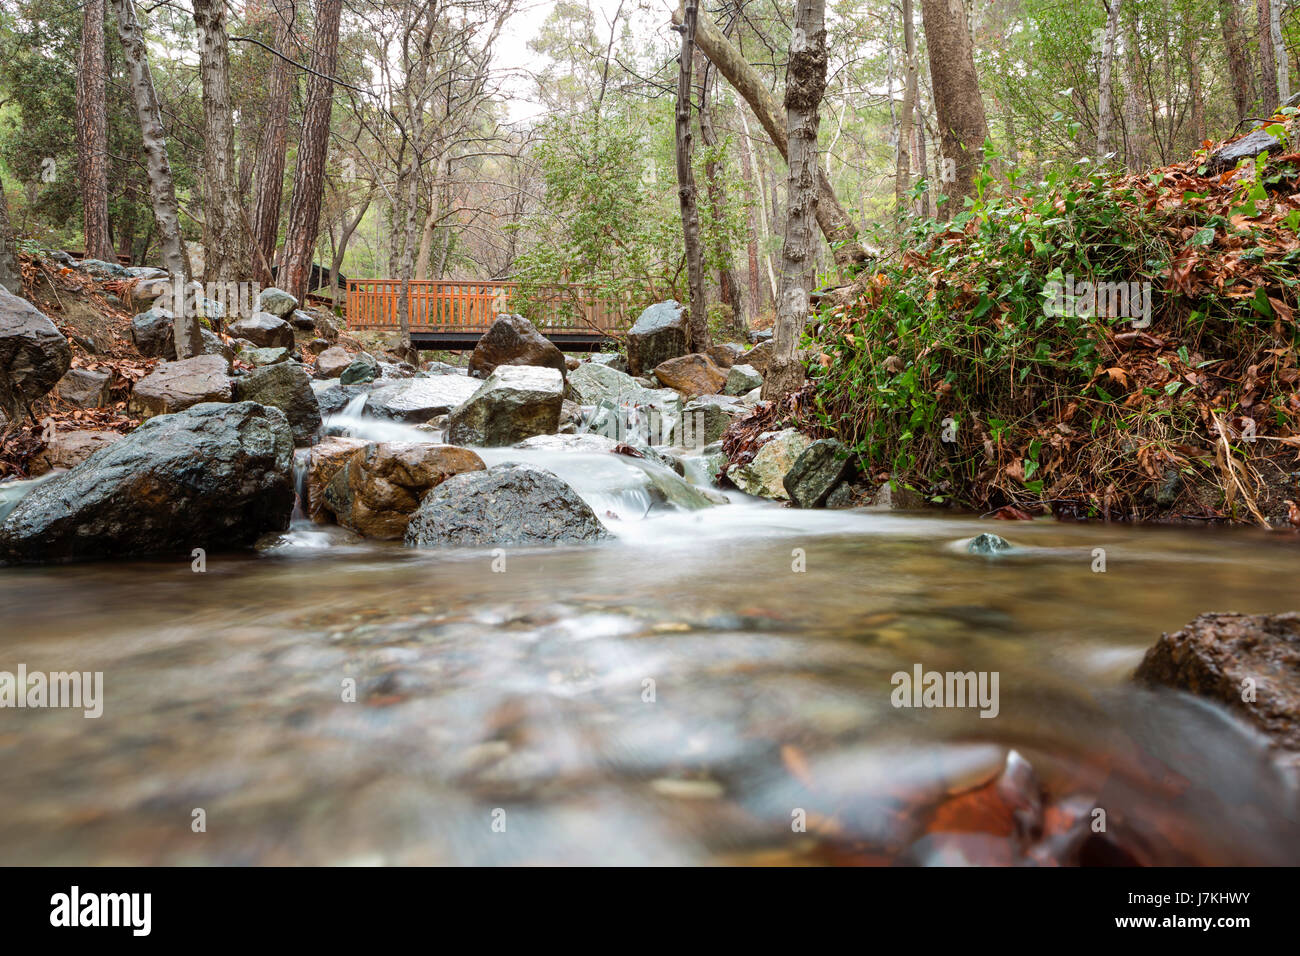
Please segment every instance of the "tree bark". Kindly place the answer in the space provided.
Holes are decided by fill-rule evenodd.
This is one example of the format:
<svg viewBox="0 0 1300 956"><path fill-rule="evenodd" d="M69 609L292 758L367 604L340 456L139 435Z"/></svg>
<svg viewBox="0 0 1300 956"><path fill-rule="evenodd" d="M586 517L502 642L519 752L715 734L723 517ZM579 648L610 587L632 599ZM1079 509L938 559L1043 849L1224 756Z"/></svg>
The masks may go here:
<svg viewBox="0 0 1300 956"><path fill-rule="evenodd" d="M83 11L82 42L77 80L77 118L78 162L82 202L86 256L115 262L108 224L106 60L105 32L106 0L86 0Z"/></svg>
<svg viewBox="0 0 1300 956"><path fill-rule="evenodd" d="M1270 0L1269 35L1276 65L1275 81L1276 80L1277 103L1285 103L1290 97L1289 60L1288 52L1284 44L1281 31L1281 16L1282 0Z"/></svg>
<svg viewBox="0 0 1300 956"><path fill-rule="evenodd" d="M1261 104L1265 113L1271 115L1278 107L1277 69L1272 31L1271 30L1273 0L1257 0L1260 90Z"/></svg>
<svg viewBox="0 0 1300 956"><path fill-rule="evenodd" d="M706 190L714 223L720 229L724 226L727 214L727 191L722 166L718 159L719 138L714 124L710 96L713 85L707 69L702 65L706 62L697 50L703 79L699 123L702 140L710 154L705 166ZM735 261L725 234L720 233L716 241L715 250L718 263L718 277L721 301L732 309L732 327L748 330L745 291L738 278Z"/></svg>
<svg viewBox="0 0 1300 956"><path fill-rule="evenodd" d="M691 128L692 69L699 0L685 0L679 59L679 73L675 113L675 155L679 202L682 219L689 293L688 331L689 347L696 352L705 351L710 345L708 327L696 186L692 167L693 135Z"/></svg>
<svg viewBox="0 0 1300 956"><path fill-rule="evenodd" d="M1196 148L1207 138L1207 128L1202 86L1199 47L1199 38L1190 32L1185 33L1186 53L1188 63L1191 106L1191 116Z"/></svg>
<svg viewBox="0 0 1300 956"><path fill-rule="evenodd" d="M973 47L963 0L921 0L922 18L927 43L934 103L940 127L941 156L939 161L940 189L949 199L940 213L947 219L961 210L966 198L974 195L976 178L983 160L983 145L988 135L987 121L973 59Z"/></svg>
<svg viewBox="0 0 1300 956"><path fill-rule="evenodd" d="M754 68L706 15L698 14L695 43L747 103L782 156L788 162L788 134L774 98ZM837 264L841 269L849 269L867 261L869 257L859 238L856 225L836 197L824 172L818 167L815 182L818 191L817 222L831 247ZM684 14L680 6L673 16L674 22L680 23Z"/></svg>
<svg viewBox="0 0 1300 956"><path fill-rule="evenodd" d="M200 49L200 74L204 115L204 256L204 281L234 282L249 272L243 207L240 202L230 86L228 44L225 22L225 0L193 0L194 19L198 30Z"/></svg>
<svg viewBox="0 0 1300 956"><path fill-rule="evenodd" d="M825 90L827 67L825 0L797 0L787 73L784 103L787 115L788 148L787 209L781 271L781 285L774 335L773 357L765 377L762 393L764 400L777 400L803 386L804 369L796 356L796 350L809 313L810 272L815 254L814 227L819 196L817 175L819 168L817 142L820 119L819 108Z"/></svg>
<svg viewBox="0 0 1300 956"><path fill-rule="evenodd" d="M1232 84L1233 99L1238 122L1248 116L1256 96L1254 77L1251 70L1245 41L1243 37L1238 5L1240 0L1219 0L1220 23L1225 45Z"/></svg>
<svg viewBox="0 0 1300 956"><path fill-rule="evenodd" d="M15 295L23 295L23 289L20 270L16 254L16 245L8 211L7 199L2 185L0 185L0 285Z"/></svg>
<svg viewBox="0 0 1300 956"><path fill-rule="evenodd" d="M294 0L271 0L275 18L274 46L283 56L272 57L266 120L258 146L254 177L255 191L252 220L253 240L255 245L254 272L260 283L271 283L269 266L275 257L283 192L288 120L295 78L288 60L291 54L292 32L296 9Z"/></svg>
<svg viewBox="0 0 1300 956"><path fill-rule="evenodd" d="M1102 44L1101 55L1097 136L1095 154L1098 160L1104 160L1112 151L1110 135L1113 118L1113 72L1116 36L1119 22L1122 0L1108 0L1108 16Z"/></svg>
<svg viewBox="0 0 1300 956"><path fill-rule="evenodd" d="M910 157L914 115L917 103L918 79L918 70L914 23L913 0L902 0L902 21L904 36L904 87L903 100L899 118L895 181L895 202L900 213L906 208L911 176Z"/></svg>
<svg viewBox="0 0 1300 956"><path fill-rule="evenodd" d="M128 70L145 152L151 204L157 231L162 266L177 284L183 284L189 277L188 261L181 236L174 181L169 162L160 108L153 82L141 27L136 19L132 0L112 0L125 62ZM188 308L184 295L174 303L174 340L178 359L185 359L202 353L202 341L198 316Z"/></svg>
<svg viewBox="0 0 1300 956"><path fill-rule="evenodd" d="M325 166L328 153L333 90L333 76L336 66L342 0L320 0L309 75L302 133L298 153L286 230L277 279L284 289L301 300L305 296L318 232Z"/></svg>

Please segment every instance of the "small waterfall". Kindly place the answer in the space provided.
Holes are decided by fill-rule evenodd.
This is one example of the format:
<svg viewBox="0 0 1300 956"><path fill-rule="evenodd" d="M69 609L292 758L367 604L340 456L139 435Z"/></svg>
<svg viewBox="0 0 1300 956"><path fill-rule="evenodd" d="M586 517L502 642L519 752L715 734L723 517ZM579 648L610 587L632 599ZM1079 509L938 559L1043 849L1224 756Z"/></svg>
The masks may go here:
<svg viewBox="0 0 1300 956"><path fill-rule="evenodd" d="M295 492L295 501L290 524L309 521L306 510L307 498L307 476L311 450L307 448L295 449L293 464L293 481Z"/></svg>

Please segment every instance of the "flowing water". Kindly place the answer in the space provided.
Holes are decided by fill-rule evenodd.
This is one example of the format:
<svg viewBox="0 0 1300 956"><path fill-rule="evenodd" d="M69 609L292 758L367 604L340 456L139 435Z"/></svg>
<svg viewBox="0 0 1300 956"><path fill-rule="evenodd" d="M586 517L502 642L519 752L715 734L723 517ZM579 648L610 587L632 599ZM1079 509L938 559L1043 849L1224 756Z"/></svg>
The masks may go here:
<svg viewBox="0 0 1300 956"><path fill-rule="evenodd" d="M485 451L491 461L529 460L555 470L577 487L616 536L592 545L528 549L419 551L301 522L259 554L209 554L202 574L186 558L0 570L0 670L104 672L103 717L55 709L0 711L0 863L599 863L1050 862L1053 852L991 826L956 841L950 800L1027 766L1052 815L1104 813L1123 858L1162 863L1293 863L1300 859L1294 779L1274 765L1260 737L1221 708L1180 694L1136 689L1128 676L1151 642L1206 610L1271 612L1296 609L1300 552L1294 539L1254 531L1109 527L789 509L732 493L732 503L692 510L667 504L654 476L613 456L551 449ZM893 674L923 670L997 672L997 716L974 709L893 707ZM966 554L962 543L984 530L1004 533L1017 547L993 558Z"/></svg>

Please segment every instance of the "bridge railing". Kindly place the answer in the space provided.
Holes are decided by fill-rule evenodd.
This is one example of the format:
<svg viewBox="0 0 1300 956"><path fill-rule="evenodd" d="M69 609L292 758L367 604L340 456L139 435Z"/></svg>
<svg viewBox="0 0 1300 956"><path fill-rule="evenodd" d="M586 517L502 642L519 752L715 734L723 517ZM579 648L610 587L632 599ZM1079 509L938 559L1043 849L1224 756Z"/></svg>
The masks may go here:
<svg viewBox="0 0 1300 956"><path fill-rule="evenodd" d="M484 333L499 315L519 310L542 332L593 332L618 335L631 325L630 304L597 296L587 288L574 285L538 285L496 281L414 280L410 282L410 331ZM400 316L407 306L401 295L401 281L393 279L350 279L347 284L346 317L349 328L394 330L400 328Z"/></svg>

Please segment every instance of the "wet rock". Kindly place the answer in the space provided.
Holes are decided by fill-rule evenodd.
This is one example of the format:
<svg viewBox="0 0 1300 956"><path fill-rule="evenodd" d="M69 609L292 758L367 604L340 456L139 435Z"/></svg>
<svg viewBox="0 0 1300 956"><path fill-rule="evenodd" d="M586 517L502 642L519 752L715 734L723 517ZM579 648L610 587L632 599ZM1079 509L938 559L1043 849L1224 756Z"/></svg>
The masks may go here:
<svg viewBox="0 0 1300 956"><path fill-rule="evenodd" d="M356 452L370 443L364 440L342 437L328 437L311 447L307 457L303 494L306 500L302 502L303 509L313 521L323 522L329 519L324 499L325 491L333 477L351 458Z"/></svg>
<svg viewBox="0 0 1300 956"><path fill-rule="evenodd" d="M262 290L258 298L257 309L262 312L267 313L277 318L284 319L288 318L299 306L298 300L286 291L273 287L269 287Z"/></svg>
<svg viewBox="0 0 1300 956"><path fill-rule="evenodd" d="M310 314L301 310L295 310L285 318L293 328L299 331L316 332L316 319Z"/></svg>
<svg viewBox="0 0 1300 956"><path fill-rule="evenodd" d="M968 553L976 555L994 555L1011 549L1013 545L998 535L990 533L982 533L971 539L967 546Z"/></svg>
<svg viewBox="0 0 1300 956"><path fill-rule="evenodd" d="M484 470L484 464L477 454L467 449L449 445L402 442L372 444L354 453L334 475L325 490L324 503L342 526L366 537L394 540L403 538L409 521L425 495L452 475Z"/></svg>
<svg viewBox="0 0 1300 956"><path fill-rule="evenodd" d="M27 416L27 405L48 393L68 371L71 363L71 352L67 340L50 319L27 301L0 286L0 409L9 420L18 421Z"/></svg>
<svg viewBox="0 0 1300 956"><path fill-rule="evenodd" d="M774 345L770 339L761 342L745 352L739 362L752 368L760 375L765 375L772 360Z"/></svg>
<svg viewBox="0 0 1300 956"><path fill-rule="evenodd" d="M566 386L566 396L579 405L596 405L605 400L619 402L623 397L640 393L643 389L632 377L610 366L592 362L582 364L569 374Z"/></svg>
<svg viewBox="0 0 1300 956"><path fill-rule="evenodd" d="M845 509L863 507L869 504L872 496L871 489L865 484L848 481L841 481L831 492L826 499L825 507L829 509Z"/></svg>
<svg viewBox="0 0 1300 956"><path fill-rule="evenodd" d="M202 348L202 354L219 355L230 361L234 359L234 349L215 333L205 328L200 328L200 333Z"/></svg>
<svg viewBox="0 0 1300 956"><path fill-rule="evenodd" d="M329 416L338 414L344 411L348 404L359 395L368 395L371 387L367 384L347 386L333 384L332 380L326 380L326 387L321 388L322 382L318 380L313 383L313 387L322 416Z"/></svg>
<svg viewBox="0 0 1300 956"><path fill-rule="evenodd" d="M256 312L251 315L231 323L228 330L233 337L246 339L261 347L283 347L291 350L295 344L293 328L283 319L266 312Z"/></svg>
<svg viewBox="0 0 1300 956"><path fill-rule="evenodd" d="M736 364L729 369L722 393L731 396L741 396L757 388L761 388L763 381L762 375L752 366L747 364Z"/></svg>
<svg viewBox="0 0 1300 956"><path fill-rule="evenodd" d="M868 507L878 510L920 510L926 507L926 501L921 494L895 481L884 481L876 490L870 501Z"/></svg>
<svg viewBox="0 0 1300 956"><path fill-rule="evenodd" d="M511 445L534 435L551 434L557 431L564 392L564 380L558 369L527 366L499 366L468 399L449 414L447 431L448 439L455 444L492 447Z"/></svg>
<svg viewBox="0 0 1300 956"><path fill-rule="evenodd" d="M603 400L596 405L587 423L587 430L633 445L669 445L679 441L678 436L681 431L682 415L680 394L671 389L648 389L639 388L636 392L622 395L618 401Z"/></svg>
<svg viewBox="0 0 1300 956"><path fill-rule="evenodd" d="M654 370L655 377L664 385L688 396L715 394L720 391L727 380L727 376L708 355L701 353L692 353L660 363Z"/></svg>
<svg viewBox="0 0 1300 956"><path fill-rule="evenodd" d="M71 368L59 381L55 391L61 400L81 408L93 408L107 405L110 400L112 377L110 373L84 368Z"/></svg>
<svg viewBox="0 0 1300 956"><path fill-rule="evenodd" d="M154 418L77 467L42 484L21 499L0 528L0 559L20 564L102 557L167 553L189 553L195 547L221 551L251 545L263 532L287 529L293 505L292 434L282 411L249 402L234 404L203 403L175 414Z"/></svg>
<svg viewBox="0 0 1300 956"><path fill-rule="evenodd" d="M315 330L318 336L331 343L336 341L339 333L331 314L322 309L318 308L311 311L315 326Z"/></svg>
<svg viewBox="0 0 1300 956"><path fill-rule="evenodd" d="M609 535L592 510L568 484L549 472L522 464L504 463L486 471L461 474L447 479L426 496L406 528L405 543L416 547L529 545L596 540Z"/></svg>
<svg viewBox="0 0 1300 956"><path fill-rule="evenodd" d="M573 434L538 435L517 443L514 447L521 449L582 452L589 453L610 453L620 444L615 440L598 434L583 433Z"/></svg>
<svg viewBox="0 0 1300 956"><path fill-rule="evenodd" d="M462 375L436 375L416 377L375 388L366 404L367 414L390 420L417 424L427 422L438 416L447 414L472 396L481 383Z"/></svg>
<svg viewBox="0 0 1300 956"><path fill-rule="evenodd" d="M813 442L801 453L783 479L783 484L791 501L797 506L803 508L816 508L824 505L829 495L845 476L851 465L845 445L835 439L820 439Z"/></svg>
<svg viewBox="0 0 1300 956"><path fill-rule="evenodd" d="M516 314L506 314L498 317L489 329L478 341L469 360L468 371L470 376L484 379L500 365L543 367L556 368L563 376L566 372L566 360L561 350L543 336L527 318Z"/></svg>
<svg viewBox="0 0 1300 956"><path fill-rule="evenodd" d="M174 336L173 314L169 311L159 308L152 308L147 311L136 315L132 318L131 335L136 348L144 357L175 360L176 354Z"/></svg>
<svg viewBox="0 0 1300 956"><path fill-rule="evenodd" d="M1234 168L1243 159L1253 159L1261 153L1266 151L1272 153L1279 151L1283 144L1275 137L1261 128L1252 132L1231 143L1222 146L1208 157L1205 163L1207 175L1217 175Z"/></svg>
<svg viewBox="0 0 1300 956"><path fill-rule="evenodd" d="M467 375L467 369L439 361L428 361L422 366L422 370L434 375Z"/></svg>
<svg viewBox="0 0 1300 956"><path fill-rule="evenodd" d="M353 355L339 346L333 346L321 352L318 356L315 365L315 376L322 379L337 378L353 363Z"/></svg>
<svg viewBox="0 0 1300 956"><path fill-rule="evenodd" d="M159 365L147 376L135 383L129 401L131 413L143 418L174 413L204 402L230 402L233 394L233 382L229 374L229 365L223 356L203 355L176 362L166 362Z"/></svg>
<svg viewBox="0 0 1300 956"><path fill-rule="evenodd" d="M272 348L248 348L241 351L237 356L239 360L256 368L289 362L292 357L290 351L282 347Z"/></svg>
<svg viewBox="0 0 1300 956"><path fill-rule="evenodd" d="M121 433L110 431L79 430L70 432L58 432L42 451L33 459L30 472L34 476L41 475L54 469L71 469L80 464L96 452L124 438Z"/></svg>
<svg viewBox="0 0 1300 956"><path fill-rule="evenodd" d="M1180 631L1164 634L1147 652L1133 677L1139 683L1182 690L1222 703L1264 733L1276 748L1300 752L1300 613L1292 612L1274 615L1251 615L1235 613L1209 613L1200 615Z"/></svg>
<svg viewBox="0 0 1300 956"><path fill-rule="evenodd" d="M313 355L318 355L330 348L328 340L319 337L309 340L304 346L305 351Z"/></svg>
<svg viewBox="0 0 1300 956"><path fill-rule="evenodd" d="M628 367L631 374L640 375L647 373L669 359L684 355L686 351L686 325L685 308L673 299L652 305L644 311L629 331L626 336Z"/></svg>
<svg viewBox="0 0 1300 956"><path fill-rule="evenodd" d="M624 373L628 373L628 365L626 356L619 352L606 352L602 353L595 353L590 356L589 363L603 365Z"/></svg>
<svg viewBox="0 0 1300 956"><path fill-rule="evenodd" d="M128 278L129 274L126 268L117 263L111 263L103 260L88 258L79 261L76 265L77 269L99 280Z"/></svg>
<svg viewBox="0 0 1300 956"><path fill-rule="evenodd" d="M682 408L681 434L677 436L677 442L684 447L699 448L719 441L733 422L748 415L749 411L734 399L725 399L720 396L703 396L685 404Z"/></svg>
<svg viewBox="0 0 1300 956"><path fill-rule="evenodd" d="M306 370L299 363L280 363L258 368L234 380L234 396L236 401L251 401L278 408L285 413L293 433L295 444L302 446L309 445L319 431L322 420L319 405Z"/></svg>
<svg viewBox="0 0 1300 956"><path fill-rule="evenodd" d="M340 383L344 385L357 384L371 382L380 377L381 369L378 361L368 353L362 352L357 354L339 375ZM320 364L318 359L318 369Z"/></svg>
<svg viewBox="0 0 1300 956"><path fill-rule="evenodd" d="M727 472L728 478L742 491L748 494L776 500L789 500L789 495L784 484L784 479L802 453L808 448L812 440L795 429L791 428L767 434L767 439L749 463L731 465Z"/></svg>

